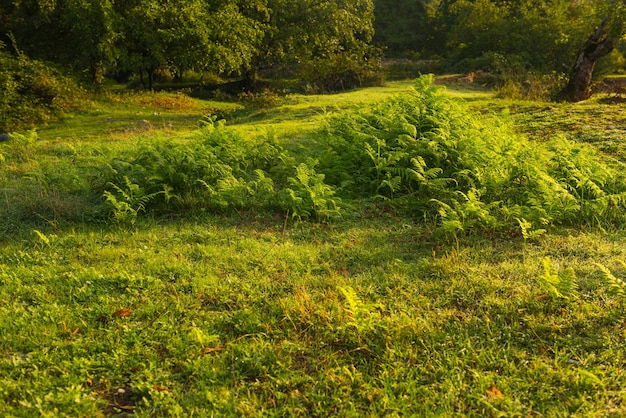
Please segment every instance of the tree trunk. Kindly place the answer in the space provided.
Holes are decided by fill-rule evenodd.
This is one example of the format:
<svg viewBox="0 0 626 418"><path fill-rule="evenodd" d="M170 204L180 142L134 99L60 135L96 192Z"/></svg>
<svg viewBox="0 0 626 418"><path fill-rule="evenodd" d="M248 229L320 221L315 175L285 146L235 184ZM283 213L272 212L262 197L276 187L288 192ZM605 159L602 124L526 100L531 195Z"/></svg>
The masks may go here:
<svg viewBox="0 0 626 418"><path fill-rule="evenodd" d="M143 68L142 67L139 71L140 78L143 90L144 89L146 88L146 84L145 84Z"/></svg>
<svg viewBox="0 0 626 418"><path fill-rule="evenodd" d="M147 70L148 84L148 88L151 92L153 90L154 80L154 74L156 70L151 67L150 66Z"/></svg>
<svg viewBox="0 0 626 418"><path fill-rule="evenodd" d="M591 95L591 86L593 73L595 65L598 59L610 53L613 49L613 43L605 29L609 18L605 18L600 26L596 28L590 37L586 41L584 46L580 49L577 61L574 67L568 83L560 93L560 96L563 100L571 102L577 102L588 99Z"/></svg>

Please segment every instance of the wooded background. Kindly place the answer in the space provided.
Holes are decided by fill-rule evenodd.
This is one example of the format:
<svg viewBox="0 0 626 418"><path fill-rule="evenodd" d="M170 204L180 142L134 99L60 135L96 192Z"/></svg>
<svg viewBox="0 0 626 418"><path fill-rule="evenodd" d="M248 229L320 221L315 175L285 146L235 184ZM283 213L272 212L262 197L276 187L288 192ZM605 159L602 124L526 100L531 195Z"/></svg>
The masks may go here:
<svg viewBox="0 0 626 418"><path fill-rule="evenodd" d="M294 77L304 86L321 91L339 90L380 81L380 67L383 57L432 63L424 71L464 72L481 70L502 76L517 74L570 74L586 41L603 22L602 35L611 41L611 47L595 69L597 75L618 71L624 68L623 24L624 6L623 1L547 0L181 0L153 1L149 0L24 0L0 3L0 48L3 60L18 56L50 62L97 85L109 77L123 83L134 80L146 88L153 88L155 81L195 79L205 82L217 77L242 80L247 87L254 86L259 74L275 78ZM3 89L11 89L5 76Z"/></svg>

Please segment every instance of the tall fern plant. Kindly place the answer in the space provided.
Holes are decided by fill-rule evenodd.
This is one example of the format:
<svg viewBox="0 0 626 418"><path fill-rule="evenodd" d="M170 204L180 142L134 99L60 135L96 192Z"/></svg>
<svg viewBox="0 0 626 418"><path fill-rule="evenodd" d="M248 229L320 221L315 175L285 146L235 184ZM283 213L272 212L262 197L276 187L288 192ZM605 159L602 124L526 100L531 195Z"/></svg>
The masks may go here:
<svg viewBox="0 0 626 418"><path fill-rule="evenodd" d="M557 138L545 143L537 143L516 133L506 124L473 114L442 92L441 87L434 85L432 76L423 76L417 80L413 90L368 108L331 116L321 132L318 148L328 150L320 157L319 172L325 174L328 182L354 197L380 197L397 203L420 215L437 213L445 230L451 231L478 228L518 230L518 218L544 227L551 224L584 223L594 224L608 222L622 225L625 221L626 171L619 162L606 163L588 147Z"/></svg>

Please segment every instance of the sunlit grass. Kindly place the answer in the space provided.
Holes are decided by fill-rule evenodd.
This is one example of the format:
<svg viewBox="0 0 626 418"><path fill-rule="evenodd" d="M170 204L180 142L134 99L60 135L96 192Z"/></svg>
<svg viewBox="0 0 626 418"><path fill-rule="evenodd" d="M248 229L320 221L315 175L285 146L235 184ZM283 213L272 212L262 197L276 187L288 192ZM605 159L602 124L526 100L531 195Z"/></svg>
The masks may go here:
<svg viewBox="0 0 626 418"><path fill-rule="evenodd" d="M132 96L131 101L96 100L92 109L39 131L41 140L24 147L0 146L5 162L0 163L0 379L0 413L9 416L389 416L621 416L626 413L625 301L611 289L597 264L605 266L619 278L625 278L626 244L623 230L552 228L550 232L526 239L521 235L461 233L453 237L434 233L435 224L399 213L388 206L355 201L343 218L329 222L301 222L288 216L251 211L219 215L198 212L139 217L134 225L112 222L93 212L103 197L82 194L114 157L133 154L142 144L193 139L200 118L222 110L232 128L251 135L273 129L280 141L304 140L316 130L325 113L374 102L410 88L412 82L394 82L386 86L327 96L286 96L275 107L242 109L230 103L211 103L165 94ZM596 145L609 156L622 157L622 108L593 101L577 105L497 100L476 86L448 85L447 91L486 116L505 118L536 142L557 134ZM546 257L557 273L572 268L578 289L570 299L552 295L541 280ZM139 129L144 118L152 125Z"/></svg>

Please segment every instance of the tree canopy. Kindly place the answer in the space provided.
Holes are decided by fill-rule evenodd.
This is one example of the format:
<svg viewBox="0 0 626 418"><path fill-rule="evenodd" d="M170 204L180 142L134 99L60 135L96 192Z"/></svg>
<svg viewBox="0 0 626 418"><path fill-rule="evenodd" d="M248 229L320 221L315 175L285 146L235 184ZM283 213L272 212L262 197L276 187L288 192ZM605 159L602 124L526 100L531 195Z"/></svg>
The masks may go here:
<svg viewBox="0 0 626 418"><path fill-rule="evenodd" d="M607 17L606 32L616 46L607 62L620 65L621 53L620 43L624 29L624 2L620 0L599 2L590 0L195 0L124 0L23 0L0 3L0 38L6 51L20 51L35 59L55 62L100 83L105 75L123 80L134 74L149 88L156 73L166 73L178 80L189 70L243 78L253 82L260 70L279 66L293 70L304 81L325 89L352 87L374 70L382 49L389 57L443 58L449 69L464 70L559 72L568 73L572 67L580 48L594 28Z"/></svg>
<svg viewBox="0 0 626 418"><path fill-rule="evenodd" d="M0 11L6 18L0 25L0 31L8 42L9 33L23 51L34 58L57 62L80 71L88 71L93 81L98 82L104 73L121 75L133 73L146 78L145 82L150 86L155 72L165 69L180 78L185 70L208 71L221 75L239 75L252 76L261 67L280 63L299 64L319 59L327 60L339 55L343 56L352 55L363 61L373 34L373 2L369 0L348 1L344 0L167 0L156 2L149 0L128 0L123 2L87 0L25 0L1 5Z"/></svg>

